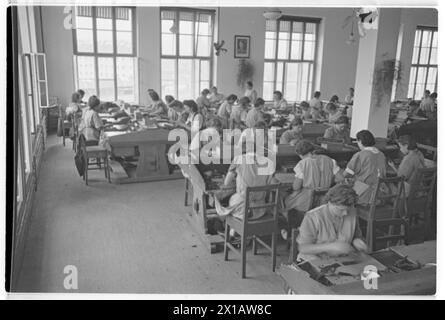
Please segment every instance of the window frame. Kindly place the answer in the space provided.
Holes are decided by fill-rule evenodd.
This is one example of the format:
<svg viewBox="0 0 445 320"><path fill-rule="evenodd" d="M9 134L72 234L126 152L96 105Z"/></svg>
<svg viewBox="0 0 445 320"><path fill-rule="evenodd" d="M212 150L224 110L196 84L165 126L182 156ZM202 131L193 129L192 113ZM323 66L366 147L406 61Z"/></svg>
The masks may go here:
<svg viewBox="0 0 445 320"><path fill-rule="evenodd" d="M180 59L189 60L204 60L209 61L209 87L212 87L214 82L213 75L214 77L214 49L213 44L215 40L215 24L216 10L210 9L189 8L177 7L160 7L159 13L160 41L159 51L160 55L160 72L159 76L160 90L161 95L165 94L162 90L162 60L165 59L175 60L175 92L171 93L177 100L179 95L178 89L179 79L179 73L178 62ZM195 34L196 26L196 17L197 13L210 14L212 21L211 32L210 53L208 57L204 56L198 56L194 48L191 56L180 56L179 33L175 33L175 55L163 55L162 50L162 11L175 11L175 21L179 22L180 12L191 12L194 14L193 21L193 39L195 39L196 33ZM194 99L197 97L187 97L190 99ZM192 85L194 86L195 81L192 81ZM199 78L198 85L201 81Z"/></svg>
<svg viewBox="0 0 445 320"><path fill-rule="evenodd" d="M74 60L73 58L75 83L78 88L79 82L77 61L77 57L83 56L94 57L94 77L97 95L100 96L99 75L99 71L98 62L99 58L113 58L114 92L114 101L118 100L117 67L117 58L124 57L133 58L135 84L134 82L135 101L130 102L137 102L139 96L138 87L138 74L137 43L137 34L136 27L137 29L136 16L136 7L126 6L109 6L112 10L112 26L111 30L112 34L113 52L109 53L98 52L97 33L97 14L96 12L97 6L84 6L91 8L93 43L93 52L83 52L78 50L77 41L77 31L76 22L74 23L74 27L72 28L73 50ZM132 23L132 53L118 53L117 48L116 12L117 8L129 9L131 13ZM74 15L74 22L77 16L74 8L73 7Z"/></svg>
<svg viewBox="0 0 445 320"><path fill-rule="evenodd" d="M274 54L276 58L265 58L265 51L263 55L264 59L263 68L266 63L273 63L274 67L273 88L282 92L285 99L285 94L284 89L286 85L286 76L285 67L287 63L311 63L313 67L312 72L312 77L311 81L312 85L312 92L315 83L318 64L317 61L319 46L319 38L320 25L322 20L321 18L307 17L283 15L278 19L276 21L276 28L275 35L276 37L275 50ZM288 40L289 49L287 54L288 58L286 59L278 58L278 48L279 42L280 22L283 21L287 21L291 22L290 33L289 31L290 36ZM292 33L293 22L302 22L303 24L302 36L301 59L291 59ZM315 24L315 44L313 60L304 60L304 48L307 22ZM282 88L277 88L277 63L283 63ZM265 83L263 74L263 84ZM268 100L265 102L270 102L273 100ZM307 93L310 97L311 92ZM263 92L263 96L265 96L265 92ZM265 32L267 32L266 28Z"/></svg>
<svg viewBox="0 0 445 320"><path fill-rule="evenodd" d="M430 26L424 26L420 25L416 27L416 34L419 30L421 32L419 42L420 46L417 55L416 63L412 63L414 57L412 56L411 60L410 69L409 80L411 77L411 73L413 68L415 68L415 74L413 83L408 82L408 95L411 85L413 85L413 91L411 97L407 97L415 99L416 95L416 91L418 80L418 74L420 68L426 68L425 83L423 88L422 93L426 90L427 86L428 75L431 68L436 68L436 78L435 82L434 91L437 92L438 74L438 63L434 64L430 64L431 60L431 56L434 34L435 32L438 38L438 27ZM420 61L422 49L422 43L424 31L432 31L431 39L428 47L428 59L427 64L421 64ZM413 48L412 55L414 55L415 42L413 43ZM436 60L439 59L437 55ZM413 40L415 41L415 35Z"/></svg>

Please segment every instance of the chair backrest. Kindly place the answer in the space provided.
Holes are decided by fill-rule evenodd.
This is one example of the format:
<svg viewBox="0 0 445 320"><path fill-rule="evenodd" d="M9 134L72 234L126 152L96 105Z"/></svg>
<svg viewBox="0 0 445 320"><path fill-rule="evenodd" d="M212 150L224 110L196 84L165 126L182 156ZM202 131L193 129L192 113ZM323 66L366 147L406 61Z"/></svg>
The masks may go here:
<svg viewBox="0 0 445 320"><path fill-rule="evenodd" d="M249 218L252 210L258 210L263 209L272 214L275 221L278 222L278 211L279 195L281 187L281 184L277 183L279 184L274 184L262 186L250 187L246 188L245 214L244 223L244 228L245 230L250 221L256 221ZM252 195L256 193L265 193L264 199L264 203L260 204L251 204Z"/></svg>
<svg viewBox="0 0 445 320"><path fill-rule="evenodd" d="M418 210L420 205L424 210L431 199L433 190L436 184L437 172L437 168L420 168L416 170L416 172L413 181L410 186L409 194L407 196L407 206L408 214L414 210Z"/></svg>
<svg viewBox="0 0 445 320"><path fill-rule="evenodd" d="M345 143L344 139L329 138L321 137L317 137L316 141L318 144L327 143L340 143L344 144Z"/></svg>
<svg viewBox="0 0 445 320"><path fill-rule="evenodd" d="M60 105L58 105L59 114L59 118L65 119L66 117L66 106Z"/></svg>
<svg viewBox="0 0 445 320"><path fill-rule="evenodd" d="M370 218L373 219L375 218L375 210L378 209L386 208L391 211L391 216L394 218L399 217L401 213L400 210L403 209L402 203L401 201L403 197L404 193L404 182L402 177L380 177L377 184L375 191L373 193L370 203L371 203L370 212Z"/></svg>
<svg viewBox="0 0 445 320"><path fill-rule="evenodd" d="M425 156L426 156L430 155L433 161L437 161L437 149L438 148L427 145L421 144L418 143L417 146L418 149L422 150Z"/></svg>

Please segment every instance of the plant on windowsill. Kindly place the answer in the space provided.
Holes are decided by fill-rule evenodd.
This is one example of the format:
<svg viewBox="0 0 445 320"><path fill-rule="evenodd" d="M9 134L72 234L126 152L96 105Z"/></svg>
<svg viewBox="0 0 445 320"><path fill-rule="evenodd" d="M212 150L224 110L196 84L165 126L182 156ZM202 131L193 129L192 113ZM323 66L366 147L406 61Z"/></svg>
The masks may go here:
<svg viewBox="0 0 445 320"><path fill-rule="evenodd" d="M374 70L373 81L373 100L375 106L380 107L385 101L390 102L391 94L393 86L394 81L397 81L397 84L402 78L402 69L400 61L396 59L386 59L377 64Z"/></svg>
<svg viewBox="0 0 445 320"><path fill-rule="evenodd" d="M245 87L244 86L246 81L252 80L252 79L254 72L254 66L248 60L244 59L240 59L239 62L238 66L237 79L237 85L241 88Z"/></svg>

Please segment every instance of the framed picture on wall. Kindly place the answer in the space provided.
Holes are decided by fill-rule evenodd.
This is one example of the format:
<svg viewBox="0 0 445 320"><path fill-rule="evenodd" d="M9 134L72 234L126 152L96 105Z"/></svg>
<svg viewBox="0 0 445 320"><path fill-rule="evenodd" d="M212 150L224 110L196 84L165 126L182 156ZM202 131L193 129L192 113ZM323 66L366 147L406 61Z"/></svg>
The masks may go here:
<svg viewBox="0 0 445 320"><path fill-rule="evenodd" d="M234 41L234 57L237 58L249 58L250 56L250 36L236 35L235 34Z"/></svg>

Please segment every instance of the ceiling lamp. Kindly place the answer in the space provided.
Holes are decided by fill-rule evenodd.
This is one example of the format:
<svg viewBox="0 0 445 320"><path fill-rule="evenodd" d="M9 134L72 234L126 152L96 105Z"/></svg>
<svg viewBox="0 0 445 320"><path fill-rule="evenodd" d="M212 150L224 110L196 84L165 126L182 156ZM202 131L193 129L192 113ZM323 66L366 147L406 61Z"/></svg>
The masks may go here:
<svg viewBox="0 0 445 320"><path fill-rule="evenodd" d="M263 14L264 17L268 20L275 20L279 19L282 15L281 9L280 11L279 8L268 8Z"/></svg>

